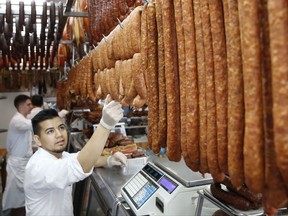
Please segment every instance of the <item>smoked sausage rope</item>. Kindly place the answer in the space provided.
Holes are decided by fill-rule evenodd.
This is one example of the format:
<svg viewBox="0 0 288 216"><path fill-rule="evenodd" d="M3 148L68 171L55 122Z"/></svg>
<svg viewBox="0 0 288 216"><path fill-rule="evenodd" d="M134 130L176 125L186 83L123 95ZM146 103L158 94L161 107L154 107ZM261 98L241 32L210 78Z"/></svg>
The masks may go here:
<svg viewBox="0 0 288 216"><path fill-rule="evenodd" d="M217 183L212 183L210 187L211 192L213 196L220 200L220 201L228 204L240 210L246 211L248 210L260 208L258 203L253 203L246 199L240 196L235 193L229 192L221 188L221 184Z"/></svg>
<svg viewBox="0 0 288 216"><path fill-rule="evenodd" d="M166 147L167 127L167 112L166 91L165 70L164 45L163 36L163 26L162 13L162 9L161 0L156 0L155 2L156 16L157 29L158 37L158 78L159 100L159 115L158 130L159 144L164 148Z"/></svg>
<svg viewBox="0 0 288 216"><path fill-rule="evenodd" d="M199 171L200 160L199 151L199 133L198 128L199 128L198 105L198 90L196 60L195 30L193 10L193 1L182 0L182 11L184 19L183 20L184 39L185 49L185 76L184 81L186 108L186 126L184 126L187 131L186 135L187 137L186 144L186 148L187 159L185 159L185 153L182 147L182 153L184 157L186 164L194 171Z"/></svg>
<svg viewBox="0 0 288 216"><path fill-rule="evenodd" d="M158 135L159 109L159 104L158 81L158 71L157 48L157 32L156 19L155 4L150 2L147 8L147 25L148 29L147 40L149 41L148 48L148 69L147 71L149 75L148 90L149 94L148 101L149 106L148 119L148 133L152 133L152 151L157 154L160 150L161 146L159 143Z"/></svg>
<svg viewBox="0 0 288 216"><path fill-rule="evenodd" d="M286 61L288 54L288 45L287 41L288 33L288 2L284 0L279 0L275 1L269 0L268 3L270 38L272 70L273 101L273 103L274 136L276 157L278 167L285 183L287 190L288 186L288 141L287 143L288 135L288 129L286 125L288 120L288 111L287 107L288 103L288 61Z"/></svg>
<svg viewBox="0 0 288 216"><path fill-rule="evenodd" d="M134 83L135 88L137 92L137 94L139 94L142 99L146 99L147 95L147 91L144 76L144 71L142 67L141 66L141 53L135 53L133 56L133 63L132 61L133 66L132 66L134 71L133 71L132 75Z"/></svg>
<svg viewBox="0 0 288 216"><path fill-rule="evenodd" d="M143 7L141 17L141 58L142 66L141 64L142 69L144 72L144 77L146 85L147 88L148 79L147 70L148 65L147 56L147 43L148 45L147 38L147 5L146 3ZM148 92L147 93L148 95Z"/></svg>
<svg viewBox="0 0 288 216"><path fill-rule="evenodd" d="M207 123L206 102L206 79L205 81L206 73L204 51L203 35L202 28L202 24L200 10L200 0L193 0L195 25L195 35L197 59L197 71L199 98L199 140L200 162L200 166L199 170L203 175L208 172L209 172L207 160L207 138L206 136L207 132L206 121Z"/></svg>
<svg viewBox="0 0 288 216"><path fill-rule="evenodd" d="M231 191L232 191L238 194L251 202L257 204L255 203L261 204L262 202L262 197L263 197L261 193L256 193L252 191L245 185L243 185L237 188L232 185L231 180L228 176L225 176L225 180L221 183L224 184L230 192Z"/></svg>
<svg viewBox="0 0 288 216"><path fill-rule="evenodd" d="M264 203L264 208L266 213L269 213L269 209L273 208L278 209L282 207L283 203L287 202L288 197L286 190L282 190L285 186L276 163L276 159L274 138L273 127L273 115L272 110L273 110L272 87L272 81L271 66L269 32L269 30L267 0L264 0L262 4L260 9L261 25L261 45L262 71L263 99L264 123L265 157L265 185L263 194L265 198Z"/></svg>
<svg viewBox="0 0 288 216"><path fill-rule="evenodd" d="M209 171L213 177L216 182L220 182L224 180L224 174L220 171L218 163L217 146L217 139L216 116L216 110L215 91L214 74L213 51L212 44L211 27L209 13L209 7L208 0L201 0L200 3L201 20L202 20L204 48L206 69L206 96L207 118L207 159L208 163Z"/></svg>
<svg viewBox="0 0 288 216"><path fill-rule="evenodd" d="M227 72L226 51L226 47L224 21L224 17L222 7L222 0L216 0L214 1L209 1L210 16L211 24L212 43L213 47L214 70L215 80L215 97L216 101L217 125L217 146L218 162L220 170L225 173L228 173L227 152L228 154L227 137L227 106L228 102L227 87Z"/></svg>
<svg viewBox="0 0 288 216"><path fill-rule="evenodd" d="M241 38L242 61L243 69L244 91L245 117L244 149L244 172L246 185L252 190L256 192L261 192L264 186L264 160L263 125L263 113L262 109L263 105L262 98L262 83L261 70L260 47L260 39L259 16L258 18L259 10L258 0L244 0L238 2L239 12L239 18Z"/></svg>
<svg viewBox="0 0 288 216"><path fill-rule="evenodd" d="M86 71L87 75L86 77L87 81L86 80L87 85L87 89L88 97L94 102L96 101L96 97L94 92L95 92L93 88L93 82L94 76L93 78L92 62L92 58L90 53L88 57L87 55L87 64L85 66Z"/></svg>
<svg viewBox="0 0 288 216"><path fill-rule="evenodd" d="M177 57L177 50L174 14L173 1L171 0L162 0L162 8L164 44L165 68L166 91L167 103L167 156L169 160L174 161L180 161L181 157L180 133L180 127L179 90L178 71L177 64L178 66Z"/></svg>
<svg viewBox="0 0 288 216"><path fill-rule="evenodd" d="M182 5L181 0L175 0L173 1L174 7L175 20L176 32L178 57L179 79L179 83L180 111L180 125L181 123L180 129L181 127L180 136L180 142L182 154L184 158L185 162L188 166L189 168L191 165L188 155L187 142L187 132L188 134L187 126L186 105L186 92L185 83L186 77L185 72L186 74L185 67L185 48L184 37L182 9Z"/></svg>
<svg viewBox="0 0 288 216"><path fill-rule="evenodd" d="M227 30L226 32L227 54L228 76L228 171L231 178L232 184L236 187L240 186L244 183L243 150L244 115L243 92L243 81L242 66L241 55L240 38L239 25L237 0L228 0L228 22L226 21L224 22L229 24L226 26ZM225 19L227 16L225 14Z"/></svg>

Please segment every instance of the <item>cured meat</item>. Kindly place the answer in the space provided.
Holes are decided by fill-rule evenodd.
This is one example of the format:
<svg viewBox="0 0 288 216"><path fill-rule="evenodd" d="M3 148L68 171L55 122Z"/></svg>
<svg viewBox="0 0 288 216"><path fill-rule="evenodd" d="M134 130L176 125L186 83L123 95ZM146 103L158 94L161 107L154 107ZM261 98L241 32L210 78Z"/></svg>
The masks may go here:
<svg viewBox="0 0 288 216"><path fill-rule="evenodd" d="M241 210L245 211L253 209L257 209L261 206L259 204L255 203L253 203L244 198L240 196L235 193L230 192L226 191L221 188L221 184L217 183L212 183L210 187L211 192L213 195L214 196L221 201L230 205L240 210Z"/></svg>
<svg viewBox="0 0 288 216"><path fill-rule="evenodd" d="M216 0L214 1L209 1L212 40L213 50L214 67L215 89L216 108L217 118L216 120L217 124L217 146L218 162L220 170L225 173L228 173L227 152L228 154L227 127L227 106L228 102L227 87L227 70L226 53L225 34L224 23L224 19L221 0Z"/></svg>
<svg viewBox="0 0 288 216"><path fill-rule="evenodd" d="M240 35L239 29L238 8L236 0L228 0L228 11L223 13L228 13L228 21L224 21L228 23L226 35L227 53L228 82L228 173L231 178L232 184L236 187L241 186L244 182L244 178L243 149L244 115L243 83L242 64L241 56Z"/></svg>
<svg viewBox="0 0 288 216"><path fill-rule="evenodd" d="M183 20L184 39L185 49L185 72L184 85L185 89L186 111L186 119L187 141L186 145L187 147L188 161L190 164L190 168L194 171L199 171L200 160L199 153L199 136L198 99L198 90L196 62L196 55L195 30L193 8L193 2L191 1L182 0L182 11L184 19Z"/></svg>
<svg viewBox="0 0 288 216"><path fill-rule="evenodd" d="M123 99L125 95L124 89L123 85L124 87L123 81L124 83L124 72L122 72L126 69L124 68L125 64L125 61L120 61L119 68L119 77L120 75L119 84L119 99L121 100Z"/></svg>
<svg viewBox="0 0 288 216"><path fill-rule="evenodd" d="M244 145L244 164L245 182L248 187L255 192L261 192L264 186L264 157L263 122L262 82L261 71L260 46L260 36L259 19L258 15L259 13L258 0L244 0L238 3L239 7L239 17L241 38L242 58L243 69L244 91L245 113L245 122Z"/></svg>
<svg viewBox="0 0 288 216"><path fill-rule="evenodd" d="M111 68L110 75L111 73L110 82L110 90L111 96L113 100L119 101L119 92L118 94L119 88L119 71L115 70L117 69Z"/></svg>
<svg viewBox="0 0 288 216"><path fill-rule="evenodd" d="M148 65L147 72L149 75L149 81L147 84L148 96L149 94L148 101L149 106L148 119L148 133L152 133L152 151L155 153L159 153L161 146L159 143L158 134L158 129L159 115L158 111L159 109L158 76L158 72L157 67L158 69L157 52L157 31L156 20L155 3L149 3L147 9L147 26L148 30L147 37L147 41L149 41L148 48Z"/></svg>
<svg viewBox="0 0 288 216"><path fill-rule="evenodd" d="M180 106L179 97L179 86L177 62L177 48L175 26L173 2L174 1L170 0L166 1L162 0L163 33L164 37L165 74L166 86L167 110L167 156L169 160L174 161L180 161L181 157L180 132L180 113L179 104Z"/></svg>
<svg viewBox="0 0 288 216"><path fill-rule="evenodd" d="M203 35L204 47L206 70L206 96L207 118L207 158L209 170L213 178L217 182L221 182L224 178L224 174L220 171L218 163L217 146L217 139L216 116L216 111L215 90L214 71L213 52L211 31L211 27L209 15L209 5L207 0L201 0L200 3L202 23Z"/></svg>
<svg viewBox="0 0 288 216"><path fill-rule="evenodd" d="M131 34L130 35L126 40L131 41L132 51L132 53L136 53L140 52L141 42L141 11L140 11L142 7L136 7L129 16L130 16L129 23L129 29L131 29L127 32Z"/></svg>
<svg viewBox="0 0 288 216"><path fill-rule="evenodd" d="M157 43L158 41L158 54L157 52L158 58L158 80L159 102L159 114L158 131L158 135L159 143L161 147L166 148L166 145L167 141L166 142L167 134L167 112L166 91L165 70L164 45L163 36L163 30L162 9L162 4L161 0L156 0L155 5L156 14L156 18L158 38Z"/></svg>
<svg viewBox="0 0 288 216"><path fill-rule="evenodd" d="M288 141L287 143L288 135L288 129L286 126L288 118L288 112L287 108L288 100L288 62L285 60L288 55L288 46L287 42L288 30L288 8L287 1L283 0L279 0L277 1L268 1L268 5L270 34L270 40L272 75L273 97L273 108L274 130L274 136L276 157L277 165L284 181L287 190L288 187Z"/></svg>
<svg viewBox="0 0 288 216"><path fill-rule="evenodd" d="M207 131L207 127L206 122L207 124L206 101L206 80L205 82L206 72L205 61L203 39L202 24L200 10L200 4L199 0L193 0L195 25L195 36L196 46L197 60L198 84L199 98L198 96L199 102L199 139L200 161L200 166L199 171L203 174L209 171L208 167L207 158L207 136L206 138Z"/></svg>
<svg viewBox="0 0 288 216"><path fill-rule="evenodd" d="M135 88L135 85L133 80L131 80L130 86L128 91L123 100L125 104L127 104L131 106L135 97L137 96L137 92Z"/></svg>
<svg viewBox="0 0 288 216"><path fill-rule="evenodd" d="M261 30L262 34L261 41L261 55L262 59L263 97L264 125L265 155L265 187L263 193L265 198L264 203L265 212L268 214L270 209L278 209L284 206L287 206L287 191L282 189L285 188L284 182L277 166L276 162L275 145L274 141L273 124L273 110L272 87L272 81L271 62L269 44L270 44L269 37L269 30L267 0L265 0L262 7L260 12L261 22Z"/></svg>
<svg viewBox="0 0 288 216"><path fill-rule="evenodd" d="M142 61L141 65L143 66L141 66L144 72L144 77L146 85L147 88L148 78L147 71L148 63L147 58L148 60L147 53L148 53L147 48L148 41L147 40L147 5L146 3L143 7L141 17L141 63ZM149 93L148 91L147 94ZM149 141L148 142L149 144Z"/></svg>
<svg viewBox="0 0 288 216"><path fill-rule="evenodd" d="M147 91L144 76L144 72L142 67L141 66L141 54L139 53L135 53L133 56L132 66L133 70L133 73L132 73L135 89L139 95L142 99L146 99L147 95Z"/></svg>
<svg viewBox="0 0 288 216"><path fill-rule="evenodd" d="M87 60L87 64L85 66L86 71L87 75L86 76L87 90L88 96L91 100L95 102L96 101L96 97L94 93L93 84L93 77L92 64L91 59L92 61L91 55L87 56L86 55Z"/></svg>
<svg viewBox="0 0 288 216"><path fill-rule="evenodd" d="M187 135L189 132L187 126L187 121L188 121L186 113L186 93L185 82L186 78L185 63L185 49L184 36L183 23L182 8L182 4L181 0L174 0L174 4L175 24L176 28L177 48L178 57L179 79L179 97L180 107L180 142L182 154L186 163L188 167L191 167L191 163L189 160L187 145L188 140Z"/></svg>
<svg viewBox="0 0 288 216"><path fill-rule="evenodd" d="M230 178L226 176L224 181L221 183L224 184L230 192L231 191L232 191L236 193L253 203L258 203L260 206L262 202L262 195L261 193L257 193L250 191L246 185L242 185L242 186L237 188L232 185L231 180Z"/></svg>

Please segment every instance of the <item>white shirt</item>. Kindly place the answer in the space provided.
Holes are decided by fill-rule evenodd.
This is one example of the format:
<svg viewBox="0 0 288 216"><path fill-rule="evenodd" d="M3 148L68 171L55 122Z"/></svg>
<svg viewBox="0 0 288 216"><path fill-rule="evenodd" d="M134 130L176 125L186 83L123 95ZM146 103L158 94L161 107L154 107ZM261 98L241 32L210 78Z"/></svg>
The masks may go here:
<svg viewBox="0 0 288 216"><path fill-rule="evenodd" d="M18 112L12 117L12 118L9 124L7 139L7 141L6 145L8 153L13 156L22 158L31 156L33 152L32 149L32 125L31 120L28 119Z"/></svg>
<svg viewBox="0 0 288 216"><path fill-rule="evenodd" d="M44 109L41 107L35 107L31 110L30 114L27 115L27 118L30 119L31 119L41 111Z"/></svg>
<svg viewBox="0 0 288 216"><path fill-rule="evenodd" d="M8 132L7 141L6 145L8 153L7 166L6 168L7 172L7 183L4 192L3 196L2 205L3 210L11 208L16 208L23 207L25 202L23 186L24 174L25 167L29 159L32 154L32 145L31 147L32 139L32 125L31 120L26 119L23 115L17 112L12 118L9 124Z"/></svg>
<svg viewBox="0 0 288 216"><path fill-rule="evenodd" d="M91 174L93 169L88 173L84 173L82 168L77 159L78 153L73 153L63 152L61 160L57 158L42 148L39 148L30 159L26 167L25 172L24 186L26 214L28 216L50 215L56 216L73 215L72 194L72 184L84 179Z"/></svg>

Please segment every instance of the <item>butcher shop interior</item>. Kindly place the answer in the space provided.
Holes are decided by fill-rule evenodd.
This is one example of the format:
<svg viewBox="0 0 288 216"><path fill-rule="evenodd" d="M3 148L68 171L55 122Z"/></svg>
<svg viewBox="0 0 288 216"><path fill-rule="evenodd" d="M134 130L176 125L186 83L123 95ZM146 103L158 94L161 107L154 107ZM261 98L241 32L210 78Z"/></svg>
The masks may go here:
<svg viewBox="0 0 288 216"><path fill-rule="evenodd" d="M131 216L150 215L233 216L288 215L288 129L287 125L288 119L288 0L130 0L0 0L0 136L1 198L9 182L6 168L9 160L9 152L6 145L9 131L9 122L17 111L13 103L16 96L22 94L29 96L42 95L44 102L43 109L67 110L66 116L62 119L67 127L68 141L65 151L72 154L80 152L101 124L107 100L120 102L124 115L111 130L101 155L108 158L120 151L127 159L126 166L96 166L88 177L73 184L72 195L74 216ZM34 154L38 151L35 147Z"/></svg>

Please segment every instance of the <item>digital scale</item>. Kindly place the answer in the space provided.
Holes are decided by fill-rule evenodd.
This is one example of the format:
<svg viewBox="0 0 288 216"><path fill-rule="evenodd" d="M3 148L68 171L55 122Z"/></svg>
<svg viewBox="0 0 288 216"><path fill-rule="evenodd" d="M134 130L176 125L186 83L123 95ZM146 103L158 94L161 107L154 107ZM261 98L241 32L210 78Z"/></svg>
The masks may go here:
<svg viewBox="0 0 288 216"><path fill-rule="evenodd" d="M197 191L205 188L212 183L212 179L210 175L207 175L204 179L199 172L194 172L188 168L183 161L183 158L179 163L171 162L167 159L166 163L161 162L161 163L149 161L141 170L131 177L129 181L121 188L121 194L135 215L194 215L196 205L195 200L198 196ZM171 163L174 167L174 169L170 167ZM182 171L182 174L178 173Z"/></svg>

